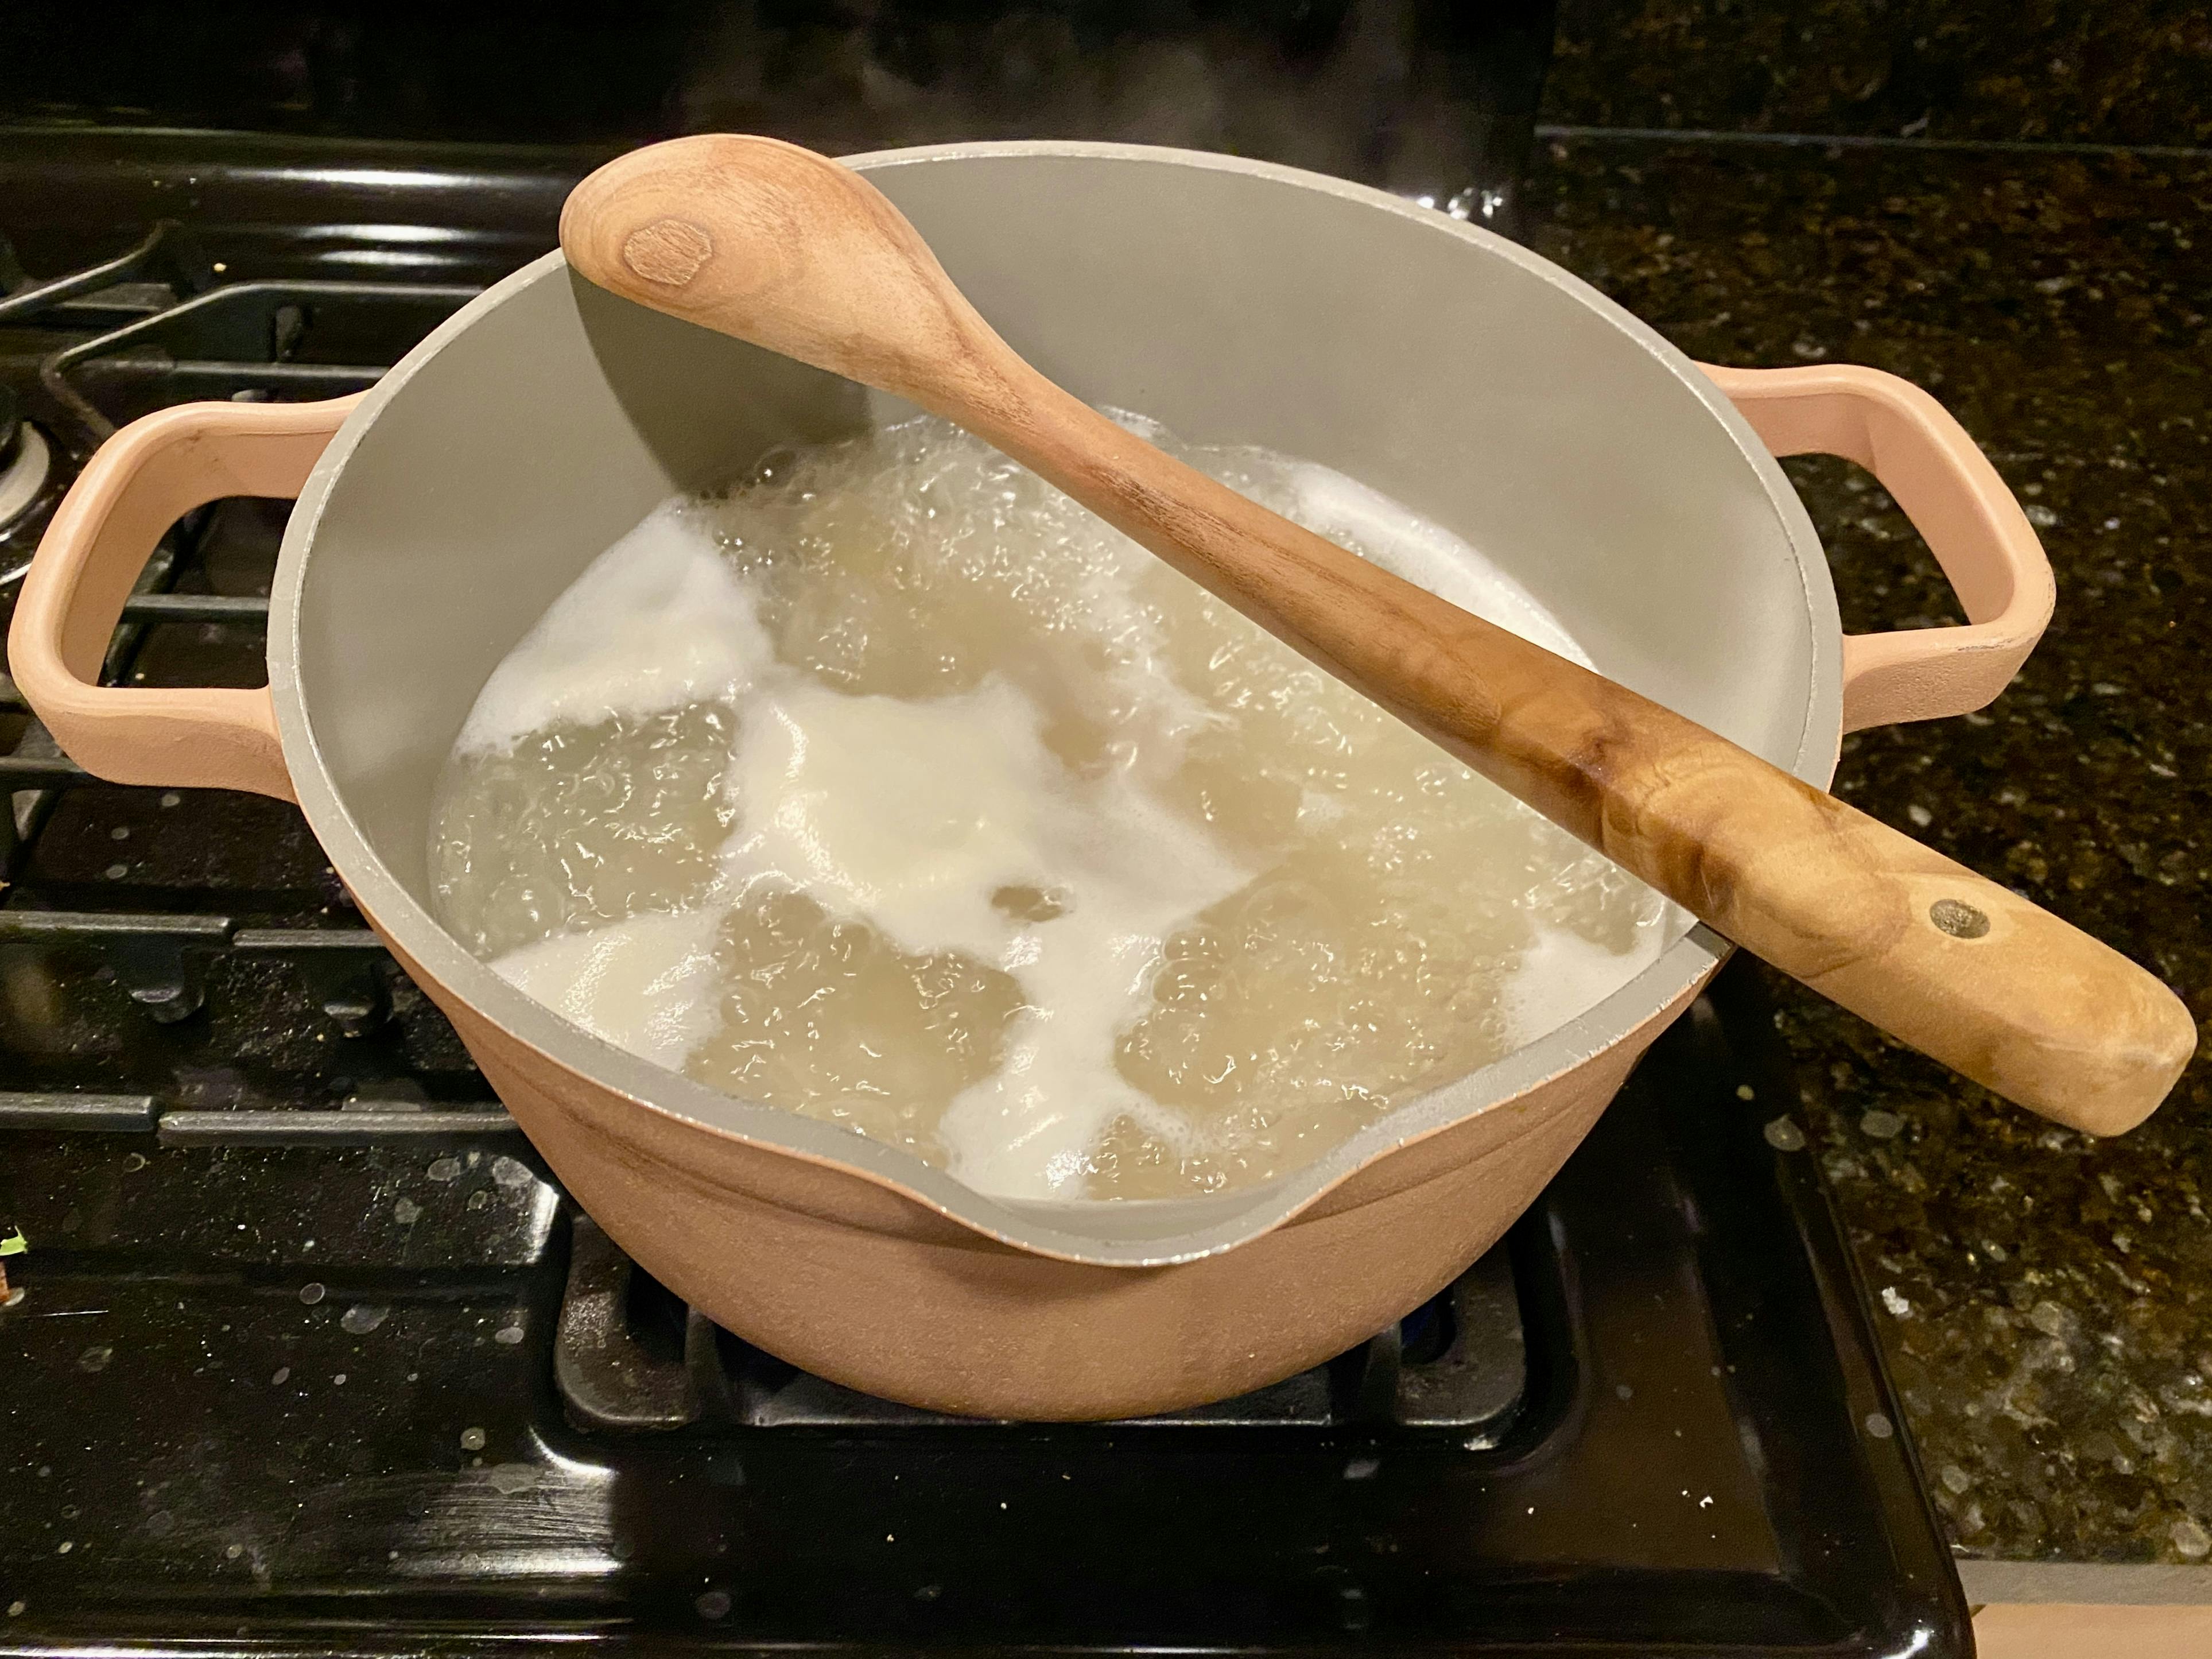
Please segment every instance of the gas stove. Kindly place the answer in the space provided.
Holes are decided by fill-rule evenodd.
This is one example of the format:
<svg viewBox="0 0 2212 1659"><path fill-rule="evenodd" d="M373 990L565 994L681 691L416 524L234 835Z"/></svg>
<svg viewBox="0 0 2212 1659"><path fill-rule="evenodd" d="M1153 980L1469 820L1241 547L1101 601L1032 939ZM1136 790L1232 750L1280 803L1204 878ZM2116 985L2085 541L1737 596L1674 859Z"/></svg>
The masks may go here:
<svg viewBox="0 0 2212 1659"><path fill-rule="evenodd" d="M1330 1364L1238 1401L1138 1423L1043 1426L947 1419L842 1390L721 1333L638 1270L559 1188L433 1009L367 932L295 811L259 797L106 786L61 756L9 684L0 684L0 764L13 804L0 827L0 1653L400 1653L560 1640L615 1648L1443 1649L1480 1653L1966 1654L1966 1615L1879 1364L1857 1286L1790 1113L1799 1097L1754 977L1738 966L1659 1042L1580 1152L1503 1243L1440 1297ZM188 135L15 133L0 221L0 604L76 466L119 422L179 400L322 398L361 389L485 283L550 244L558 202L595 154ZM106 672L141 684L256 684L283 503L233 499L180 521L127 603Z"/></svg>

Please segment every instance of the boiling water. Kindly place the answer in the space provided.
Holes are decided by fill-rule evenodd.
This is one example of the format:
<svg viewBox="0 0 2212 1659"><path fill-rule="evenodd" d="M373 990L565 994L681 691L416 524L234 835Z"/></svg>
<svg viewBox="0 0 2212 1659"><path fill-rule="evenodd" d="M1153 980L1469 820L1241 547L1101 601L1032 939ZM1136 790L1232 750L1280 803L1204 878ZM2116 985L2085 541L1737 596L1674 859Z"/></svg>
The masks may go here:
<svg viewBox="0 0 2212 1659"><path fill-rule="evenodd" d="M668 502L592 564L490 677L449 760L434 817L433 865L441 920L520 988L612 1042L709 1085L904 1146L987 1191L1020 1198L1166 1196L1243 1187L1298 1168L1403 1099L1479 1067L1601 1000L1656 954L1662 908L1655 896L995 452L945 423L923 419L842 443L777 455L725 496ZM1457 538L1340 475L1257 450L1182 447L1150 426L1146 434L1246 495L1562 654L1587 660L1541 607Z"/></svg>

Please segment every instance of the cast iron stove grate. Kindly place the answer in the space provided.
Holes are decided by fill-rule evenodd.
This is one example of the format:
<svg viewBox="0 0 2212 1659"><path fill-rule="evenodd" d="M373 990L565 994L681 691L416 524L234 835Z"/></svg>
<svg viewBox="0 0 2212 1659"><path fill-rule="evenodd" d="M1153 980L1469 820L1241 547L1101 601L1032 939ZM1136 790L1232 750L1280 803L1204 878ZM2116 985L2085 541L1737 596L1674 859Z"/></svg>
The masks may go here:
<svg viewBox="0 0 2212 1659"><path fill-rule="evenodd" d="M9 836L0 939L0 1239L23 1237L0 1330L0 1651L461 1651L538 1638L640 1646L1315 1649L1325 1644L1553 1655L1640 1650L1660 1639L1710 1653L1966 1653L1965 1614L1901 1437L1848 1267L1808 1161L1760 1135L1796 1094L1750 978L1736 973L1662 1042L1583 1149L1502 1247L1435 1304L1333 1364L1227 1405L1130 1425L1027 1425L950 1420L837 1389L719 1333L630 1267L537 1162L443 1022L364 932L295 811L252 797L112 787L60 759L9 687L0 688ZM214 286L184 238L163 231L112 282L0 310L0 375L57 458L52 485L0 538L12 568L103 424L189 396L325 396L367 384L469 289L285 278ZM180 524L129 606L107 671L147 683L256 684L281 505L228 501Z"/></svg>

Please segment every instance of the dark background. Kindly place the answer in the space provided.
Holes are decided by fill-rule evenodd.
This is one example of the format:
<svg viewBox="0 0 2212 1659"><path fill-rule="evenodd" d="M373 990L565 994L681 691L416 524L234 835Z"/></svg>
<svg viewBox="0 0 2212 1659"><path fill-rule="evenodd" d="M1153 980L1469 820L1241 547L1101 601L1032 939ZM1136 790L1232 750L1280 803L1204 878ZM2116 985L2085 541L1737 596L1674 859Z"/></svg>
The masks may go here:
<svg viewBox="0 0 2212 1659"><path fill-rule="evenodd" d="M1405 69L1412 35L1550 31L1552 0L927 0L825 4L799 0L638 0L617 5L15 4L0 9L0 120L210 126L380 137L608 143L720 125L829 135L843 111L904 112L933 137L983 137L1034 129L1039 107L1078 108L1098 134L1178 128L1191 140L1230 143L1256 123L1298 124L1297 108L1239 109L1263 83L1353 58L1376 79ZM2193 145L2212 141L2212 9L2154 0L1556 0L1556 51L1541 116L1547 124L2089 144Z"/></svg>

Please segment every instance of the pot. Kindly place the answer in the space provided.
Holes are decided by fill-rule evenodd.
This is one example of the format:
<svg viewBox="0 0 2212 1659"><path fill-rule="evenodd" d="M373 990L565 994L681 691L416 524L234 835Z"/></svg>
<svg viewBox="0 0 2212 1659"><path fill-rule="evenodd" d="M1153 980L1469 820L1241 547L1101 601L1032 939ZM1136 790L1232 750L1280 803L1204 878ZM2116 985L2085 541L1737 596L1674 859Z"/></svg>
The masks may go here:
<svg viewBox="0 0 2212 1659"><path fill-rule="evenodd" d="M845 1385L927 1408L1006 1418L1099 1419L1177 1408L1253 1389L1328 1358L1434 1295L1499 1237L1565 1159L1659 1030L1687 1006L1729 947L1693 927L1605 1001L1484 1070L1402 1105L1307 1168L1260 1188L1186 1200L1045 1205L994 1200L888 1146L713 1091L604 1043L517 991L444 932L428 908L428 806L438 771L487 675L582 567L670 492L719 484L779 443L824 440L907 412L890 398L605 294L553 254L516 272L449 319L368 394L324 404L185 404L134 422L93 458L56 515L25 584L9 644L17 683L69 754L118 782L248 789L297 801L367 919L454 1025L514 1116L573 1194L642 1267L720 1324L785 1359ZM1971 441L1923 392L1866 368L1702 369L1583 283L1492 234L1370 190L1276 166L1145 147L1013 143L893 151L852 159L921 230L953 278L1014 348L1081 397L1147 413L1192 440L1261 444L1346 471L1457 532L1508 568L1574 632L1605 672L1825 787L1846 729L1977 708L2006 685L2051 613L2051 574L2023 514ZM161 533L183 510L229 495L296 495L272 593L265 690L103 688L99 665L125 596ZM1815 448L1869 465L1914 520L1955 586L1970 625L1844 639L1818 538L1773 456Z"/></svg>

